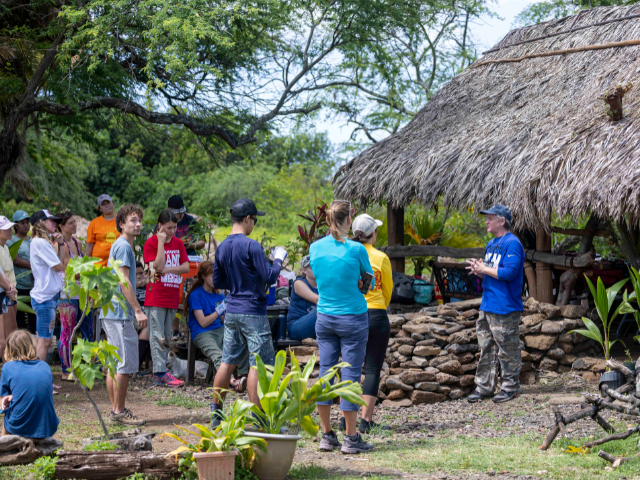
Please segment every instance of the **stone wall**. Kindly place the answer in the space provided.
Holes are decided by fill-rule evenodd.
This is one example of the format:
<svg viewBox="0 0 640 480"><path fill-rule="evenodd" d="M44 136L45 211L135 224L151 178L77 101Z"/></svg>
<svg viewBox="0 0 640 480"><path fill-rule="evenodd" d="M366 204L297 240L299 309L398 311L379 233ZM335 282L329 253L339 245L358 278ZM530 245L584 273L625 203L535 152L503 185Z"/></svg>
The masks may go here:
<svg viewBox="0 0 640 480"><path fill-rule="evenodd" d="M474 380L479 354L475 326L479 314L480 298L467 301L423 308L418 312L403 313L390 315L391 335L378 396L386 406L408 406L412 404L438 403L450 399L457 399L469 394L475 388ZM576 333L568 333L572 330L584 328L581 317L586 314L586 308L572 305L560 307L527 299L520 325L520 338L522 361L521 384L528 385L536 383L537 376L542 372L564 373L573 371L582 375L589 381L597 381L599 373L604 367L602 357L597 358L596 343ZM313 354L318 355L317 343L310 339L304 342L306 346L293 348L302 364L306 364ZM316 365L313 377L318 374Z"/></svg>

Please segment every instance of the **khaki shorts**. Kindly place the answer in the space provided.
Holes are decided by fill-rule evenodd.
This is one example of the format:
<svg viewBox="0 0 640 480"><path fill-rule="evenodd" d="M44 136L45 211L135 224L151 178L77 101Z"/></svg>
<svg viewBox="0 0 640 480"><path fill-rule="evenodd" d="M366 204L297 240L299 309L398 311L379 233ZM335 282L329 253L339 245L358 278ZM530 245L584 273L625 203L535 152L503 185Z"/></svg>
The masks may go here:
<svg viewBox="0 0 640 480"><path fill-rule="evenodd" d="M133 325L133 322L129 320L120 320L102 319L102 325L107 336L107 340L109 344L117 348L117 352L121 359L117 364L117 374L133 374L139 372L139 362L138 335Z"/></svg>

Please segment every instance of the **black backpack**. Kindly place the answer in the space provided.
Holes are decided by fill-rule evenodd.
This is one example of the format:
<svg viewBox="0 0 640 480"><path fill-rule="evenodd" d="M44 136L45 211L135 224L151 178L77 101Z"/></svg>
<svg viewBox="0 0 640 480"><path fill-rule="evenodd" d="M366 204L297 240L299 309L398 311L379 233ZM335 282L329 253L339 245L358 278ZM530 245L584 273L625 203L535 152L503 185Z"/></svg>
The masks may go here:
<svg viewBox="0 0 640 480"><path fill-rule="evenodd" d="M392 272L393 284L393 290L391 300L392 303L408 304L414 302L413 280L405 274L398 272Z"/></svg>

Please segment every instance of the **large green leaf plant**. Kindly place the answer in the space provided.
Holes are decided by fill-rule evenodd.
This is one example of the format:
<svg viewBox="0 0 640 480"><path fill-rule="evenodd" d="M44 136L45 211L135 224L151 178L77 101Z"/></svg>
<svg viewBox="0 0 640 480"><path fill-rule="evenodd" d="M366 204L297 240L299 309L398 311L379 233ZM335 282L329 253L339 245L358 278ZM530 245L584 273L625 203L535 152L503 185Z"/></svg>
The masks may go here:
<svg viewBox="0 0 640 480"><path fill-rule="evenodd" d="M223 419L219 426L213 430L207 426L199 424L193 424L197 431L189 430L175 424L178 429L200 438L198 444L193 444L173 433L164 433L161 437L169 437L179 441L182 445L167 455L172 456L185 455L178 463L183 472L191 467L193 463L193 453L214 452L228 451L234 448L240 451L243 466L247 469L251 468L255 459L256 451L253 447L266 452L267 445L265 440L261 438L246 436L245 431L246 427L255 423L255 419L249 415L253 403L238 398L233 404L229 413L223 415Z"/></svg>
<svg viewBox="0 0 640 480"><path fill-rule="evenodd" d="M574 330L568 333L578 333L599 343L604 351L605 360L609 360L611 348L614 344L620 340L610 340L610 329L614 319L621 313L628 313L630 308L627 292L623 292L623 301L611 314L611 310L615 299L618 293L629 279L623 279L607 289L599 276L597 280L597 286L594 286L590 279L584 276L592 294L598 315L603 326L603 333L593 321L585 317L581 318L588 330Z"/></svg>
<svg viewBox="0 0 640 480"><path fill-rule="evenodd" d="M366 405L361 397L362 389L359 383L354 383L350 381L340 381L337 370L350 365L344 362L334 366L309 387L309 382L316 360L314 355L302 371L294 352L290 350L291 370L287 375L283 376L286 363L286 351L279 351L276 356L274 367L265 365L260 356L256 354L256 367L258 375L258 394L263 410L254 405L251 410L266 433L280 434L283 427L288 428L292 433L297 434L301 428L306 432L313 436L317 435L319 428L310 415L315 411L317 402L331 400L338 397L359 405ZM335 376L335 383L331 383Z"/></svg>
<svg viewBox="0 0 640 480"><path fill-rule="evenodd" d="M79 339L77 345L73 348L73 342L78 330L84 321L92 321L87 318L91 307L99 309L105 314L109 311L113 311L112 299L116 299L122 307L126 309L126 298L116 289L120 283L127 284L127 280L119 268L121 262L112 260L112 266L107 267L99 265L100 259L93 257L77 257L70 260L65 272L65 280L64 291L68 298L78 297L81 315L70 337L68 365L71 365L71 376L80 386L94 408L106 437L108 438L109 433L100 411L90 393L96 380L104 378L103 369L113 378L115 377L117 362L121 360L115 347L108 344L105 340L94 342Z"/></svg>
<svg viewBox="0 0 640 480"><path fill-rule="evenodd" d="M630 266L630 277L629 279L631 283L633 288L633 292L627 297L627 304L625 310L620 313L632 313L633 315L640 330L640 272L636 269ZM630 302L634 301L639 304L639 309L632 308ZM640 335L634 337L634 340L640 341Z"/></svg>

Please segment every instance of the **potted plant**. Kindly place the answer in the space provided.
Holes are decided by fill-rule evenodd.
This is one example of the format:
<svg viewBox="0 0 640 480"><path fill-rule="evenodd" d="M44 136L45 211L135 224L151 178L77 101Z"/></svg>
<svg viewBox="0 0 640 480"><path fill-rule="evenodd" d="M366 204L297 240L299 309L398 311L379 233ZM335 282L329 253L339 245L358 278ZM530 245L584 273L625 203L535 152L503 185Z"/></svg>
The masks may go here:
<svg viewBox="0 0 640 480"><path fill-rule="evenodd" d="M258 375L258 393L262 410L254 405L251 409L261 428L261 432L248 431L247 435L258 437L267 441L266 453L258 456L252 469L253 473L261 480L284 480L293 462L297 441L302 437L298 434L301 429L313 436L317 435L319 427L310 415L316 410L316 402L330 400L339 397L360 405L366 405L360 396L362 392L361 385L350 381L340 381L337 370L349 364L343 362L335 366L309 386L309 380L316 360L314 355L302 371L294 353L290 350L291 371L283 377L286 361L286 351L279 351L276 356L274 367L266 366L258 355L256 355L256 367ZM336 383L330 383L335 376ZM285 429L288 434L281 434Z"/></svg>
<svg viewBox="0 0 640 480"><path fill-rule="evenodd" d="M178 463L186 478L191 478L189 471L195 459L199 480L226 480L234 478L236 457L240 454L240 462L246 468L250 468L255 458L255 452L252 447L264 451L267 446L266 441L262 439L245 435L245 427L255 421L248 414L253 405L252 403L238 399L233 403L230 414L225 415L221 424L213 431L208 426L194 424L198 431L191 431L175 425L179 429L201 438L197 444L192 444L173 433L164 433L161 437L169 437L177 440L184 445L169 453L168 456L185 455Z"/></svg>
<svg viewBox="0 0 640 480"><path fill-rule="evenodd" d="M623 294L623 301L610 316L610 314L615 298L628 279L621 280L607 289L599 276L597 280L597 287L595 287L588 277L585 275L586 280L592 294L598 315L603 326L603 334L593 321L585 317L581 317L588 330L574 330L568 333L575 332L598 342L601 346L604 352L605 360L609 360L611 347L620 340L615 340L611 341L609 332L613 321L619 313L628 313L630 308L626 291ZM605 384L614 390L624 383L624 377L620 372L608 370L601 375L599 386Z"/></svg>

